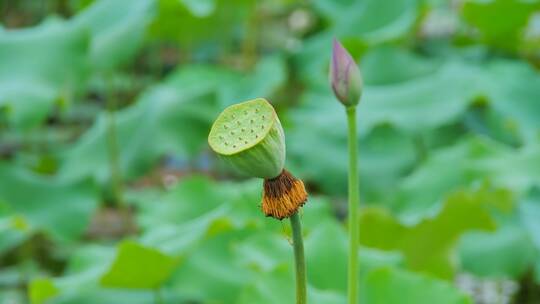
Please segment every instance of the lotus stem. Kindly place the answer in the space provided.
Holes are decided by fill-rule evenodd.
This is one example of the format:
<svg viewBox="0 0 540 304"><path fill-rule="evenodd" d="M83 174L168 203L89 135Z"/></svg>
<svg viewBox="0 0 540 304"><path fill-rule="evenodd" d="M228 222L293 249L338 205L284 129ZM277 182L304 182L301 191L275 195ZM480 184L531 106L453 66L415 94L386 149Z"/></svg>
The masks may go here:
<svg viewBox="0 0 540 304"><path fill-rule="evenodd" d="M358 149L357 138L356 115L356 106L347 107L348 137L349 167L348 182L348 193L349 199L348 206L349 212L348 216L349 236L349 254L348 277L348 294L349 304L358 304L358 283L359 263L358 259L359 253L359 221L358 217L359 199L358 164L357 155Z"/></svg>
<svg viewBox="0 0 540 304"><path fill-rule="evenodd" d="M120 154L118 146L118 136L116 130L116 98L113 89L112 80L109 79L108 92L106 103L107 107L107 131L106 129L110 172L110 180L114 203L116 206L123 207L124 203L123 190L123 184L122 173L120 163Z"/></svg>
<svg viewBox="0 0 540 304"><path fill-rule="evenodd" d="M294 213L290 218L291 225L292 229L293 243L295 262L296 282L296 304L307 304L307 294L306 271L303 240L300 219L298 213Z"/></svg>

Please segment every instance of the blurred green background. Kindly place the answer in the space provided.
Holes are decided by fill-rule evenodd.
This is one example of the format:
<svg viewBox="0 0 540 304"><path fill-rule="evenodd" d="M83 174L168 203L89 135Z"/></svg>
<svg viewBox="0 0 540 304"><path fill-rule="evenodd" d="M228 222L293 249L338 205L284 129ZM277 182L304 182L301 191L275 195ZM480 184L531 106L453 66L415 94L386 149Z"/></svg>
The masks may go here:
<svg viewBox="0 0 540 304"><path fill-rule="evenodd" d="M287 168L305 181L311 196L302 213L305 235L310 304L345 304L347 236L345 223L347 162L345 113L328 86L328 67L333 36L339 38L358 61L366 84L359 111L360 183L362 200L360 270L362 304L540 304L540 31L540 0L38 0L0 0L0 304L88 303L261 304L293 303L294 295L291 237L288 223L265 218L259 209L262 181L245 179L229 172L208 149L206 138L213 119L228 105L260 96L271 100L284 124L287 140Z"/></svg>

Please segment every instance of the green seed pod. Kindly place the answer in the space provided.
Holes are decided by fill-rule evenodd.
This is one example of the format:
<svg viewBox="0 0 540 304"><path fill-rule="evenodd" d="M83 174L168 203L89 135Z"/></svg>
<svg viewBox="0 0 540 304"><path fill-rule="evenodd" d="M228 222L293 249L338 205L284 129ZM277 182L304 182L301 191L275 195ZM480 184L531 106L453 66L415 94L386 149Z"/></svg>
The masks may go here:
<svg viewBox="0 0 540 304"><path fill-rule="evenodd" d="M284 133L280 122L274 109L270 103L261 97L230 106L220 114L212 126L208 139L210 147L240 173L245 175L267 179L271 179L279 176L284 167L286 151Z"/></svg>

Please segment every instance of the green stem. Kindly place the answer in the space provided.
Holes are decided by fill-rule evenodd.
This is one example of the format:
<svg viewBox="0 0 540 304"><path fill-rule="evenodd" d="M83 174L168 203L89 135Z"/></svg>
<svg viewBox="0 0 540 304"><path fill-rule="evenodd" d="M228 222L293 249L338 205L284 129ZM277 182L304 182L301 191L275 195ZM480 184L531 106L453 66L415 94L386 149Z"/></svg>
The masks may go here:
<svg viewBox="0 0 540 304"><path fill-rule="evenodd" d="M426 160L428 156L428 150L426 146L426 144L422 135L421 134L414 137L414 142L416 146L418 156L417 157L418 162L422 162Z"/></svg>
<svg viewBox="0 0 540 304"><path fill-rule="evenodd" d="M359 237L359 222L358 218L359 198L358 164L357 156L358 152L357 132L356 121L356 106L347 107L348 135L349 169L348 181L349 211L349 217L348 221L349 227L349 254L348 277L348 304L358 304L358 273Z"/></svg>
<svg viewBox="0 0 540 304"><path fill-rule="evenodd" d="M306 272L303 241L301 225L298 213L296 213L290 217L290 220L292 228L293 244L295 261L296 279L296 304L306 304L307 302Z"/></svg>
<svg viewBox="0 0 540 304"><path fill-rule="evenodd" d="M160 288L156 288L154 291L155 304L164 304L163 298L161 293L161 289Z"/></svg>
<svg viewBox="0 0 540 304"><path fill-rule="evenodd" d="M249 69L253 66L256 60L258 44L257 38L259 37L258 32L259 28L258 27L261 22L261 17L258 6L257 2L254 2L252 7L250 9L250 15L246 22L245 31L245 36L244 40L242 44L242 50L244 63L244 67Z"/></svg>
<svg viewBox="0 0 540 304"><path fill-rule="evenodd" d="M117 206L122 207L124 202L123 197L123 184L120 163L120 158L118 146L118 139L116 129L116 120L115 116L116 106L116 98L114 97L113 86L109 84L112 82L109 81L107 100L106 99L107 107L107 136L109 160L111 179L114 201Z"/></svg>

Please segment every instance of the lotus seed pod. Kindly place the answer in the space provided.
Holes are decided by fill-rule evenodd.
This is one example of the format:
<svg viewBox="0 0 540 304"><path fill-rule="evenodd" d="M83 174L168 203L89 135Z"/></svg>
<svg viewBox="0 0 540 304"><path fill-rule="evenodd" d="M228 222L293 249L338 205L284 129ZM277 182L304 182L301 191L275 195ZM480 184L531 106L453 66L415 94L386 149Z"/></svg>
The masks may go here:
<svg viewBox="0 0 540 304"><path fill-rule="evenodd" d="M208 140L210 147L233 167L238 172L245 175L267 179L271 179L279 176L284 167L286 151L284 133L280 122L274 109L270 103L262 98L258 98L227 107L218 117L211 128Z"/></svg>

